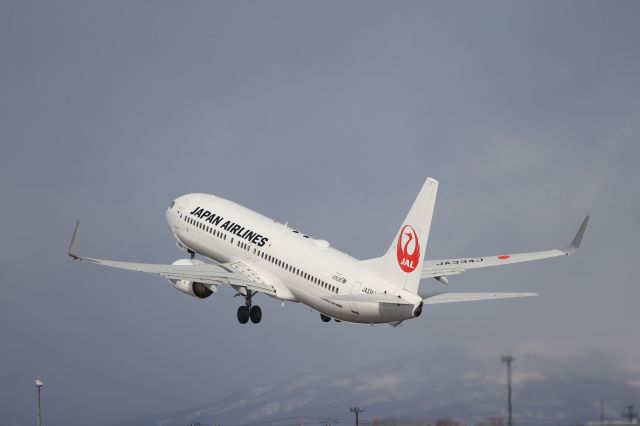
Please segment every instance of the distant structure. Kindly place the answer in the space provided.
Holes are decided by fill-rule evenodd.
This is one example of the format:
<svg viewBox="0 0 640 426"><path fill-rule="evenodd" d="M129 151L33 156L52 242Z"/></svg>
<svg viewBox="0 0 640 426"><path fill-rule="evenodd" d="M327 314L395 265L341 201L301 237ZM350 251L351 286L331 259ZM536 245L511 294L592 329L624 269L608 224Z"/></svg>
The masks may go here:
<svg viewBox="0 0 640 426"><path fill-rule="evenodd" d="M512 379L511 365L515 358L510 355L505 355L501 357L501 362L507 364L507 377L508 399L508 426L513 426L512 419L512 385L511 387Z"/></svg>
<svg viewBox="0 0 640 426"><path fill-rule="evenodd" d="M351 407L348 409L353 413L355 413L356 425L357 426L359 426L359 413L363 412L364 410L359 407L355 406Z"/></svg>
<svg viewBox="0 0 640 426"><path fill-rule="evenodd" d="M634 421L637 417L637 414L634 409L634 405L628 405L626 408L628 409L622 413L622 416L626 419L627 419L629 423L634 423Z"/></svg>
<svg viewBox="0 0 640 426"><path fill-rule="evenodd" d="M41 401L41 388L42 388L44 384L40 377L36 377L34 381L35 386L37 391L37 422L38 426L42 426L42 422Z"/></svg>

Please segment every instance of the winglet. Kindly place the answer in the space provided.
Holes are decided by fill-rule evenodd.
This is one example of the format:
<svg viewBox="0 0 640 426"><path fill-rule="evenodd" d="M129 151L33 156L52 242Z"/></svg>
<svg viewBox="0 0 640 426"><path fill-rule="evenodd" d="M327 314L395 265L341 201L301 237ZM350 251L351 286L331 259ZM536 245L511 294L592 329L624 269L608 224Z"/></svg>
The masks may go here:
<svg viewBox="0 0 640 426"><path fill-rule="evenodd" d="M570 245L560 250L566 254L570 255L576 252L579 248L583 237L586 230L587 226L590 216L587 215L581 225Z"/></svg>
<svg viewBox="0 0 640 426"><path fill-rule="evenodd" d="M68 255L75 260L81 260L81 257L76 254L76 251L78 242L79 230L80 223L81 222L77 221L74 229L71 241L69 247L68 251Z"/></svg>

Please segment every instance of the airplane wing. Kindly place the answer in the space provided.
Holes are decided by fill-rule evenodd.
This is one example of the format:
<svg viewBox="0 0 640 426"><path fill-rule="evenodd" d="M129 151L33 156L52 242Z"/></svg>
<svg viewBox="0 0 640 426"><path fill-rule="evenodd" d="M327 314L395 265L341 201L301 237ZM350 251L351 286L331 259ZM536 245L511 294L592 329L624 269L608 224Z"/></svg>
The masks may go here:
<svg viewBox="0 0 640 426"><path fill-rule="evenodd" d="M489 256L434 260L424 261L421 278L435 278L447 284L446 276L458 274L471 269L503 265L543 259L560 256L570 255L574 253L578 250L587 226L590 216L586 216L570 245L564 248L530 252L524 253Z"/></svg>
<svg viewBox="0 0 640 426"><path fill-rule="evenodd" d="M274 287L266 283L256 274L251 272L248 267L240 262L235 263L215 264L175 265L139 263L84 257L77 254L77 250L79 231L79 223L77 221L69 248L68 255L75 260L88 262L121 269L158 274L167 279L184 280L203 283L209 286L214 285L229 284L237 288L244 288L248 290L261 292L276 297L276 291Z"/></svg>
<svg viewBox="0 0 640 426"><path fill-rule="evenodd" d="M489 292L479 293L465 293L462 292L458 293L436 293L429 295L423 295L424 304L436 304L443 303L462 302L488 300L512 298L536 296L538 295L535 293L493 293Z"/></svg>

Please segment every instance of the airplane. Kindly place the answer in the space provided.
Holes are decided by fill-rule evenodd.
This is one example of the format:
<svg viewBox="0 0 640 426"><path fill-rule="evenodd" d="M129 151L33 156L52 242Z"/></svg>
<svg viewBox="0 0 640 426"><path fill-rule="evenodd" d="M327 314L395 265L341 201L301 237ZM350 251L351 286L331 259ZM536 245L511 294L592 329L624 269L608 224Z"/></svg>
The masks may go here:
<svg viewBox="0 0 640 426"><path fill-rule="evenodd" d="M214 195L195 193L181 196L172 201L166 212L166 219L178 247L191 256L168 264L135 263L85 257L78 255L79 221L75 226L68 252L72 259L116 268L157 274L167 279L174 288L195 298L204 299L217 292L220 286L229 284L244 301L237 311L237 319L241 324L262 322L262 308L252 303L256 294L261 293L281 301L302 303L319 312L322 321L399 325L403 321L419 317L425 305L433 304L537 296L529 292L508 293L478 292L469 293L440 291L420 293L420 279L433 278L444 284L449 284L448 277L473 269L505 265L574 254L578 250L589 220L587 215L569 246L564 248L513 254L432 260L424 260L439 182L428 177L384 255L373 259L359 260L330 246L327 241L310 237L290 227L233 202ZM216 263L207 263L195 258L196 253Z"/></svg>

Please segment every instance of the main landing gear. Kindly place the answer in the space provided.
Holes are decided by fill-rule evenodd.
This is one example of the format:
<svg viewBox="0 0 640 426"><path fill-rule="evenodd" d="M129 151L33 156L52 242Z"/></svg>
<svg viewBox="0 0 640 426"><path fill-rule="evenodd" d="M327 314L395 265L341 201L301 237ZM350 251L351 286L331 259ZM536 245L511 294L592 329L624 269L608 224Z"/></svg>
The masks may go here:
<svg viewBox="0 0 640 426"><path fill-rule="evenodd" d="M247 323L250 319L252 323L256 324L261 322L262 314L261 309L258 305L252 306L251 302L252 296L256 293L249 291L245 297L245 305L238 308L237 314L237 318L240 323L243 324Z"/></svg>

